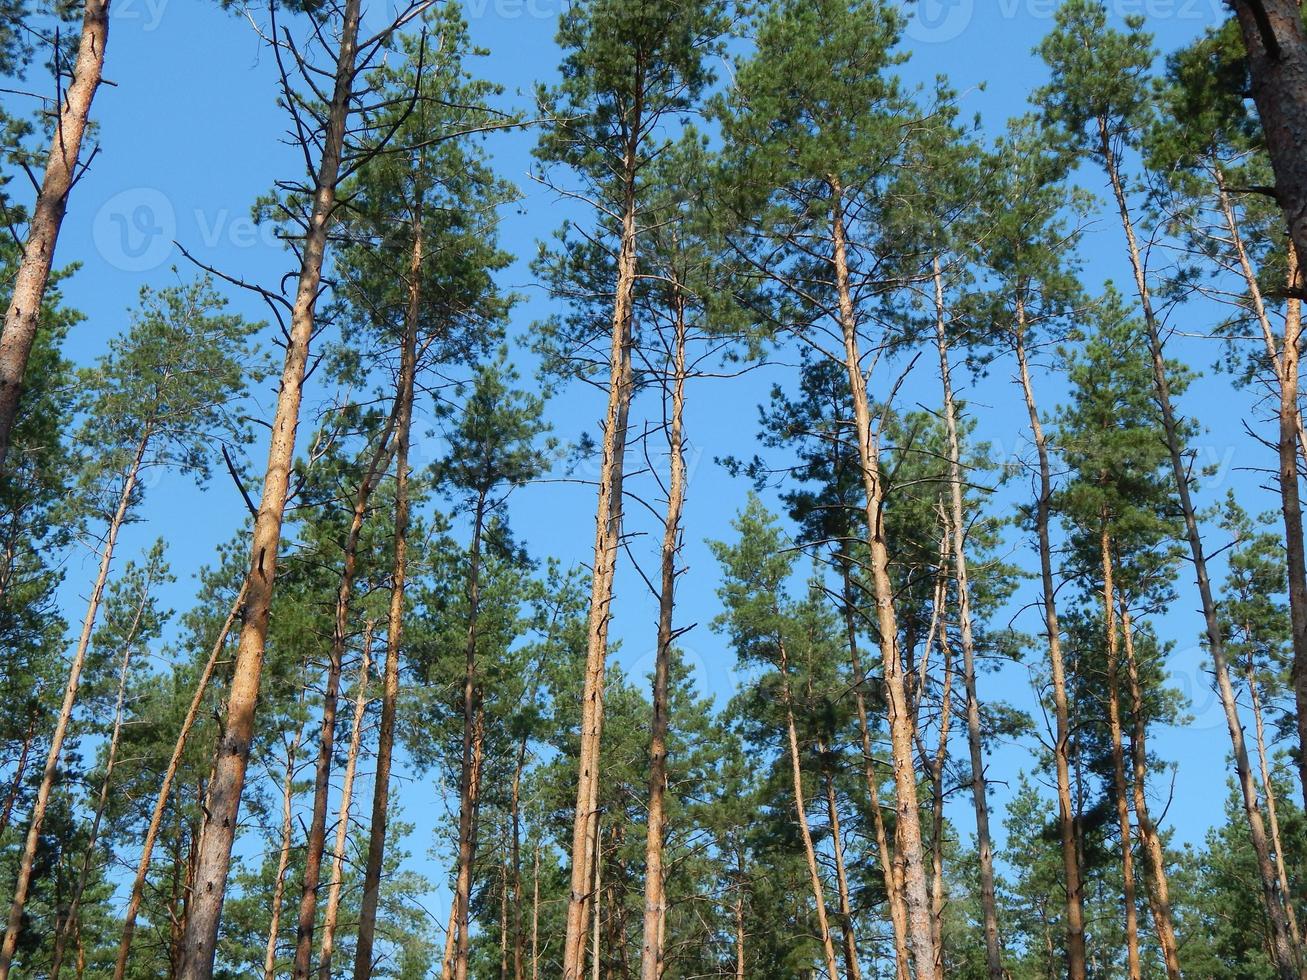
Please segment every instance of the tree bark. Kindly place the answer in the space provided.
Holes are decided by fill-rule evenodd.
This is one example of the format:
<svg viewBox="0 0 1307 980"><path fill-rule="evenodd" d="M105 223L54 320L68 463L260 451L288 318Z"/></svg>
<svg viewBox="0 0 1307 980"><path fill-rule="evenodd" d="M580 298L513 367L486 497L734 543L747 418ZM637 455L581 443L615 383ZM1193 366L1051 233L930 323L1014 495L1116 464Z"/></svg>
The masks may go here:
<svg viewBox="0 0 1307 980"><path fill-rule="evenodd" d="M369 672L371 661L374 624L370 618L365 624L351 733L343 778L331 873L319 952L319 980L332 980L331 967L343 880L345 857L348 840L353 788L361 744L368 697Z"/></svg>
<svg viewBox="0 0 1307 980"><path fill-rule="evenodd" d="M862 370L856 319L849 282L842 203L843 190L838 181L831 179L833 260L839 304L839 315L857 430L857 441L865 497L869 558L880 638L895 783L899 844L897 857L902 869L913 958L918 978L933 975L938 957L931 923L930 904L923 860L913 741L913 719L898 644L893 585L889 573L889 558L882 519L883 497L878 451L871 432L872 424L865 380Z"/></svg>
<svg viewBox="0 0 1307 980"><path fill-rule="evenodd" d="M676 564L681 535L681 518L685 493L685 470L683 452L684 389L686 377L686 300L676 285L673 314L675 334L670 398L672 403L668 438L670 469L661 556L661 578L656 660L653 681L642 954L641 959L641 980L661 980L665 962L665 938L663 934L666 906L663 854L665 829L665 797L667 785L667 746L670 672L673 655Z"/></svg>
<svg viewBox="0 0 1307 980"><path fill-rule="evenodd" d="M294 980L309 980L312 968L312 946L322 862L325 854L326 822L342 666L348 639L356 573L358 548L371 497L388 465L392 445L391 438L400 400L397 393L394 411L369 461L355 495L350 527L343 546L342 568L336 597L331 651L329 655L327 683L324 691L322 720L315 774L313 807L307 835L302 888L298 913L296 947L293 966Z"/></svg>
<svg viewBox="0 0 1307 980"><path fill-rule="evenodd" d="M34 204L0 339L0 469L3 473L22 394L24 375L39 323L41 308L50 277L54 253L71 190L79 177L79 160L94 97L101 82L108 36L110 0L86 0L77 55L70 86L63 90L40 189ZM56 70L60 55L55 52Z"/></svg>
<svg viewBox="0 0 1307 980"><path fill-rule="evenodd" d="M1269 851L1235 692L1230 676L1220 621L1208 574L1206 553L1190 488L1188 468L1184 459L1183 435L1171 400L1170 383L1160 334L1117 161L1105 120L1100 119L1100 150L1118 210L1148 336L1156 396L1195 571L1196 580L1204 616L1208 646L1234 752L1237 773L1271 933L1270 941L1272 958L1280 980L1293 980L1302 976L1288 934L1287 919ZM1300 711L1300 738L1307 734L1307 720L1301 716L1301 709L1307 708L1307 677L1295 663L1295 689ZM1246 13L1242 2L1239 6L1241 21Z"/></svg>
<svg viewBox="0 0 1307 980"><path fill-rule="evenodd" d="M1127 964L1129 980L1142 980L1142 971L1139 947L1137 906L1133 851L1133 833L1129 810L1129 793L1124 755L1120 702L1119 647L1111 539L1105 511L1101 516L1100 545L1102 577L1105 645L1107 657L1107 715L1112 772L1111 795L1119 826Z"/></svg>
<svg viewBox="0 0 1307 980"><path fill-rule="evenodd" d="M856 933L839 819L837 800L833 778L829 771L824 774L825 792L832 847L835 864L840 923L843 943L842 948L848 980L861 980Z"/></svg>
<svg viewBox="0 0 1307 980"><path fill-rule="evenodd" d="M975 646L966 551L966 514L961 456L961 445L951 375L940 263L937 257L934 262L937 342L944 399L944 411L949 453L952 548L957 589L961 647L963 655L963 677L966 699L966 716L973 802L976 820L980 889L986 949L986 968L990 980L1005 980L1001 944L998 931L997 906L980 710L976 684Z"/></svg>
<svg viewBox="0 0 1307 980"><path fill-rule="evenodd" d="M288 746L283 786L282 819L281 839L277 869L275 873L270 919L269 931L264 960L264 980L276 980L276 956L285 886L285 876L292 850L294 782L297 754L303 731L302 725Z"/></svg>
<svg viewBox="0 0 1307 980"><path fill-rule="evenodd" d="M129 673L134 648L146 606L155 582L156 566L152 566L147 575L124 642L115 701L114 717L104 772L94 814L88 834L82 864L64 916L65 928L56 930L54 951L50 971L50 980L58 980L61 971L68 931L67 924L77 924L80 903L90 876L103 817L107 808L110 787L116 763L125 707Z"/></svg>
<svg viewBox="0 0 1307 980"><path fill-rule="evenodd" d="M526 764L529 735L524 735L520 743L510 791L511 855L513 900L513 970L514 980L524 980L524 961L522 909L521 836L521 821L520 802L521 780Z"/></svg>
<svg viewBox="0 0 1307 980"><path fill-rule="evenodd" d="M641 112L637 107L623 162L623 205L612 318L608 390L596 515L596 532L588 628L586 668L581 709L578 781L571 853L572 863L561 980L582 980L593 872L591 849L595 838L594 827L597 819L606 660L615 568L621 537L626 440L632 383L631 365L633 293L637 267L636 242L637 215L636 184L638 140L641 129Z"/></svg>
<svg viewBox="0 0 1307 980"><path fill-rule="evenodd" d="M21 790L26 773L29 755L34 741L37 723L37 717L34 712L30 717L29 724L15 769L9 792L6 797L3 809L0 813L0 836L6 831L11 822L13 810Z"/></svg>
<svg viewBox="0 0 1307 980"><path fill-rule="evenodd" d="M271 433L267 469L251 542L251 569L245 621L241 631L214 777L209 789L209 817L200 840L195 895L184 938L183 963L179 980L211 980L220 917L254 730L254 720L266 644L283 519L289 488L309 347L313 335L330 223L334 214L346 126L354 87L361 0L345 0L334 82L309 223L304 242L280 388Z"/></svg>
<svg viewBox="0 0 1307 980"><path fill-rule="evenodd" d="M393 573L387 628L387 644L373 803L354 967L354 980L370 980L373 965L372 958L386 838L390 775L394 744L407 569L407 546L409 515L409 470L408 459L416 382L417 338L421 300L420 273L423 258L421 225L415 214L412 253L409 274L409 300L403 337L398 387L400 402L395 431L395 464L396 468Z"/></svg>
<svg viewBox="0 0 1307 980"><path fill-rule="evenodd" d="M1081 867L1077 841L1075 808L1072 797L1070 775L1070 718L1055 588L1050 530L1050 513L1053 490L1049 449L1035 398L1026 349L1026 317L1024 297L1017 291L1013 343L1039 467L1039 494L1036 505L1036 520L1041 572L1042 599L1053 690L1055 722L1054 755L1059 806L1058 821L1065 889L1067 970L1069 980L1086 980L1087 972Z"/></svg>
<svg viewBox="0 0 1307 980"><path fill-rule="evenodd" d="M62 750L77 697L82 673L111 566L118 535L127 518L151 434L148 424L142 432L130 462L122 474L123 483L114 513L110 519L103 545L96 579L89 599L78 642L73 654L60 711L57 717L45 766L30 819L29 827L19 861L19 868L3 943L0 947L0 980L8 978L23 922L23 913L30 886L42 826L59 767Z"/></svg>
<svg viewBox="0 0 1307 980"><path fill-rule="evenodd" d="M1128 679L1131 693L1133 722L1131 745L1134 802L1137 826L1147 870L1146 882L1154 925L1169 980L1180 980L1179 945L1175 933L1164 850L1159 832L1150 814L1146 791L1148 767L1146 736L1146 710L1134 644L1134 632L1130 611L1123 595L1121 606L1121 625Z"/></svg>

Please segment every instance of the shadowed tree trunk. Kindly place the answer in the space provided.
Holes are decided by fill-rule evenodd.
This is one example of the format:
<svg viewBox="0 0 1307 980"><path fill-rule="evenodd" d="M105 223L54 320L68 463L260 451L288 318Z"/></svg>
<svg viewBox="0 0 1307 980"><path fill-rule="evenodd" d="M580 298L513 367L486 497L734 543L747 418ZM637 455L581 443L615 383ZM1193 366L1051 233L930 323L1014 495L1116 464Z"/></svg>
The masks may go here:
<svg viewBox="0 0 1307 980"><path fill-rule="evenodd" d="M41 307L50 276L54 253L71 190L81 175L79 161L93 100L101 82L107 42L110 10L110 0L86 0L76 62L73 67L71 84L65 89L59 79L60 96L43 177L32 211L0 338L0 472L3 472L20 401L27 364L39 324ZM62 71L57 50L54 56L57 71Z"/></svg>
<svg viewBox="0 0 1307 980"><path fill-rule="evenodd" d="M282 796L282 827L278 863L274 878L274 887L272 899L269 931L264 960L264 980L276 980L276 956L285 887L285 876L290 860L293 838L293 814L294 780L298 751L303 731L302 725L288 746Z"/></svg>

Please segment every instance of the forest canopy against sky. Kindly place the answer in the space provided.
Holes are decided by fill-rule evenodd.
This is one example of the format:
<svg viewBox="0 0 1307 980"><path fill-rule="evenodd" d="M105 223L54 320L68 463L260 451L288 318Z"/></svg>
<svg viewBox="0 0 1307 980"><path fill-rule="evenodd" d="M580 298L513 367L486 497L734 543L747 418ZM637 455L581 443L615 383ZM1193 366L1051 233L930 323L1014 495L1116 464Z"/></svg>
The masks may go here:
<svg viewBox="0 0 1307 980"><path fill-rule="evenodd" d="M0 283L0 892L8 901L0 978L603 979L1307 978L1307 569L1301 496L1307 460L1299 377L1307 224L1307 25L1295 0L256 0L0 0Z"/></svg>

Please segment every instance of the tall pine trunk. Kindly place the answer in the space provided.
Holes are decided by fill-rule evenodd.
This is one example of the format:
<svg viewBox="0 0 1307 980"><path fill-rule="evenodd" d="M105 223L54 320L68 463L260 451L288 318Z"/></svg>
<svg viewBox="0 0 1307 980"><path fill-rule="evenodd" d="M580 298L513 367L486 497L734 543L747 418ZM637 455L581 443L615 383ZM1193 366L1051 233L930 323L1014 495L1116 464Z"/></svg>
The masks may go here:
<svg viewBox="0 0 1307 980"><path fill-rule="evenodd" d="M685 469L683 451L684 390L686 375L686 300L678 285L674 300L674 348L670 396L671 408L668 438L670 469L661 556L661 576L656 660L653 682L642 951L640 980L662 980L666 943L663 931L666 910L665 877L663 858L665 827L665 797L667 786L667 746L670 669L673 655L676 563L680 545L682 512L685 493Z"/></svg>
<svg viewBox="0 0 1307 980"><path fill-rule="evenodd" d="M50 277L54 253L72 188L80 175L79 162L93 100L101 82L108 36L110 0L86 0L72 83L65 89L59 81L61 98L50 141L45 170L33 208L0 338L0 472L3 472L18 411L26 368L39 324L41 308ZM60 52L54 54L57 70Z"/></svg>
<svg viewBox="0 0 1307 980"><path fill-rule="evenodd" d="M1179 947L1175 932L1164 849L1160 834L1151 816L1146 792L1148 768L1146 733L1146 706L1135 652L1133 623L1126 599L1122 596L1120 620L1132 707L1133 729L1131 740L1131 757L1133 772L1133 794L1137 826L1147 870L1146 883L1154 925L1169 980L1180 980Z"/></svg>
<svg viewBox="0 0 1307 980"><path fill-rule="evenodd" d="M263 972L264 980L276 980L276 957L285 887L285 878L291 855L293 840L293 816L294 780L298 751L303 731L302 725L288 746L283 784L282 805L282 826L278 862L274 877L274 887L271 906L269 930L265 953Z"/></svg>
<svg viewBox="0 0 1307 980"><path fill-rule="evenodd" d="M936 333L944 400L944 417L948 441L950 480L950 526L953 537L952 548L956 581L963 665L963 680L966 698L966 716L973 802L976 819L980 890L986 949L986 968L990 980L1004 980L1001 944L998 931L997 905L980 710L976 681L975 648L966 547L967 518L965 505L959 429L951 375L940 263L937 257L934 264L936 311Z"/></svg>
<svg viewBox="0 0 1307 980"><path fill-rule="evenodd" d="M343 547L342 565L335 603L332 643L329 655L327 683L324 691L321 729L315 770L313 806L307 835L301 896L298 914L293 973L295 980L308 980L312 970L312 949L322 862L325 854L326 822L342 666L349 635L351 609L355 583L359 542L372 495L387 467L392 446L391 439L399 403L397 395L394 411L371 457L355 494L350 526Z"/></svg>
<svg viewBox="0 0 1307 980"><path fill-rule="evenodd" d="M357 67L356 58L361 0L345 0L332 96L327 111L327 126L312 198L312 210L302 249L300 270L287 338L285 360L271 433L267 468L251 541L251 567L246 608L227 703L227 711L208 798L210 814L199 845L196 888L183 942L183 963L178 980L211 980L219 924L251 746L285 508L289 489L309 347L313 335L330 224L334 215L344 141Z"/></svg>
<svg viewBox="0 0 1307 980"><path fill-rule="evenodd" d="M913 742L913 715L898 644L894 589L889 573L889 558L882 517L883 497L878 448L873 439L870 408L862 366L847 263L841 184L831 179L833 259L846 364L857 429L857 443L865 501L870 569L883 666L894 778L899 848L896 855L901 864L913 958L918 978L933 975L938 957L931 921L930 901L924 866Z"/></svg>
<svg viewBox="0 0 1307 980"><path fill-rule="evenodd" d="M1035 512L1040 561L1043 610L1053 691L1055 726L1053 753L1056 773L1059 836L1063 862L1067 964L1068 980L1085 980L1087 973L1081 863L1077 837L1077 810L1073 802L1070 773L1071 731L1065 669L1056 599L1050 527L1053 488L1049 448L1034 393L1026 346L1027 327L1024 296L1017 290L1013 342L1032 436L1037 452L1039 471L1039 492Z"/></svg>
<svg viewBox="0 0 1307 980"><path fill-rule="evenodd" d="M835 866L843 956L848 980L861 980L855 925L838 810L838 803L832 774L829 770L824 773L825 797Z"/></svg>
<svg viewBox="0 0 1307 980"><path fill-rule="evenodd" d="M319 980L331 980L335 934L338 918L349 833L353 788L362 739L368 696L369 671L371 662L374 622L369 619L365 624L351 732L342 784L339 812L319 953Z"/></svg>
<svg viewBox="0 0 1307 980"><path fill-rule="evenodd" d="M604 428L596 514L596 532L587 637L587 654L581 711L577 793L573 821L570 882L561 980L582 980L590 903L594 876L592 849L596 838L607 649L616 562L621 540L626 442L632 383L633 295L637 265L636 234L637 220L636 177L640 114L637 110L623 161L623 204L612 317L607 406Z"/></svg>
<svg viewBox="0 0 1307 980"><path fill-rule="evenodd" d="M81 677L111 566L118 535L127 517L151 434L148 424L138 442L130 462L122 474L122 487L114 513L110 519L102 546L99 567L83 620L81 631L71 662L61 705L57 718L19 863L18 872L4 939L0 951L0 980L7 980L22 928L24 910L30 886L43 823L58 772L62 750L78 695Z"/></svg>
<svg viewBox="0 0 1307 980"><path fill-rule="evenodd" d="M422 224L416 213L414 217L408 289L408 303L401 346L401 361L397 384L398 400L395 433L395 493L393 569L387 625L387 644L372 812L354 964L354 980L369 980L373 967L373 952L387 829L390 775L394 744L405 599L409 513L409 451L416 382L417 338L421 304L420 275L423 258Z"/></svg>
<svg viewBox="0 0 1307 980"><path fill-rule="evenodd" d="M1156 396L1191 554L1205 623L1209 651L1233 749L1237 773L1271 933L1270 941L1272 958L1280 980L1295 980L1301 975L1289 936L1283 899L1279 892L1259 805L1237 701L1227 661L1222 630L1207 567L1207 557L1190 488L1183 434L1171 400L1170 380L1157 321L1116 156L1105 120L1099 119L1100 151L1116 202L1148 336ZM1307 682L1295 660L1295 689L1298 697L1300 736L1307 732L1307 720L1301 713L1307 706Z"/></svg>
<svg viewBox="0 0 1307 980"><path fill-rule="evenodd" d="M113 976L113 980L124 980L134 934L137 916L142 903L153 851L184 751L197 718L219 658L234 624L242 611L248 588L248 578L243 583L217 636L196 685L196 689L185 715L165 771L145 835L127 907Z"/></svg>

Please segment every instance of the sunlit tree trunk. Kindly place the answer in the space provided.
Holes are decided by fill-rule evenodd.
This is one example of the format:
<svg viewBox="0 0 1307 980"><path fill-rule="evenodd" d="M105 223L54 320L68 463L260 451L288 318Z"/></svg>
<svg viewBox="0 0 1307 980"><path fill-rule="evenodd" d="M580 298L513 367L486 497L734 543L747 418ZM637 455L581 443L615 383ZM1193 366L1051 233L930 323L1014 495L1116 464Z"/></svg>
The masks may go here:
<svg viewBox="0 0 1307 980"><path fill-rule="evenodd" d="M126 521L151 434L148 425L143 431L129 463L122 474L122 485L115 510L109 522L103 542L97 575L89 598L78 641L72 657L61 706L56 719L44 770L30 818L28 831L19 860L18 872L3 943L0 947L0 980L7 980L23 923L23 914L31 882L42 827L58 770L64 742L78 694L81 677L110 570L119 532Z"/></svg>
<svg viewBox="0 0 1307 980"><path fill-rule="evenodd" d="M282 796L282 828L278 862L274 877L274 888L271 902L269 932L266 946L263 971L265 980L275 980L277 951L285 886L285 876L290 861L293 839L293 816L294 782L298 751L303 731L302 725L288 746Z"/></svg>
<svg viewBox="0 0 1307 980"><path fill-rule="evenodd" d="M93 100L101 82L107 42L110 14L110 0L86 0L76 61L72 71L72 81L65 89L59 78L59 99L43 178L31 214L0 338L0 472L3 472L20 401L27 364L39 324L42 303L50 277L54 253L71 190L81 175L80 157ZM57 72L62 75L61 52L54 53Z"/></svg>
<svg viewBox="0 0 1307 980"><path fill-rule="evenodd" d="M1070 773L1071 727L1055 587L1050 529L1050 513L1053 490L1049 449L1034 393L1026 346L1027 327L1024 297L1017 291L1013 340L1032 438L1037 451L1039 470L1039 493L1036 504L1036 522L1040 562L1043 611L1051 674L1055 721L1053 752L1056 772L1059 837L1062 855L1065 894L1067 967L1069 980L1085 980L1087 973L1081 864L1076 831L1076 809L1072 795Z"/></svg>
<svg viewBox="0 0 1307 980"><path fill-rule="evenodd" d="M845 960L846 976L850 980L861 980L861 973L852 905L845 862L845 853L838 812L838 804L833 778L829 771L823 775L832 849L835 865L843 955Z"/></svg>

